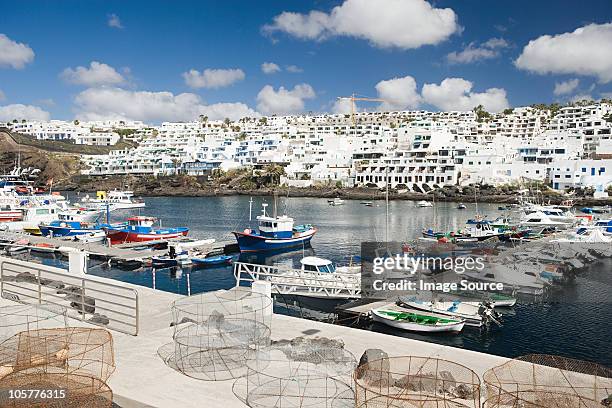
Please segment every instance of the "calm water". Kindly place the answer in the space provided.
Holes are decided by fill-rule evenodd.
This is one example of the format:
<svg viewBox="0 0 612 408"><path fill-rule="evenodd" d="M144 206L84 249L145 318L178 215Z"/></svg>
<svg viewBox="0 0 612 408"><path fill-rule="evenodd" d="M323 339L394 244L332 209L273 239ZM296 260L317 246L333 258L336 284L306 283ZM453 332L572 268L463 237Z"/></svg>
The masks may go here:
<svg viewBox="0 0 612 408"><path fill-rule="evenodd" d="M405 332L393 332L384 325L375 324L371 329L417 339L510 357L533 353L555 354L595 361L612 367L612 308L610 302L612 291L612 262L608 262L578 277L572 286L564 289L561 295L563 302L531 303L517 304L504 318L504 326L486 331L467 326L460 335L422 335ZM342 206L329 206L326 199L306 198L278 199L278 213L286 212L299 223L312 223L320 229L306 255L316 254L342 264L352 255L359 255L361 241L385 240L385 201L374 201L373 207L366 207L358 201L348 201ZM249 226L249 197L171 198L146 198L147 207L141 214L161 217L164 226L189 226L191 237L233 240L231 230L241 230ZM187 294L187 274L192 294L234 286L235 282L231 266L201 270L157 270L143 269L131 272L109 268L92 260L90 273L150 287L154 284L157 289ZM453 203L437 203L436 209L415 207L414 203L406 201L392 201L389 210L388 240L405 240L417 237L423 227L435 227L445 230L462 228L467 218L476 214L476 206L469 203L466 210L457 210ZM264 259L240 259L247 261L298 266L303 254L301 250ZM494 204L479 204L478 210L492 219L501 213ZM269 202L269 213L272 209L271 198L253 197L253 218L261 213L261 202ZM63 262L46 259L46 263Z"/></svg>

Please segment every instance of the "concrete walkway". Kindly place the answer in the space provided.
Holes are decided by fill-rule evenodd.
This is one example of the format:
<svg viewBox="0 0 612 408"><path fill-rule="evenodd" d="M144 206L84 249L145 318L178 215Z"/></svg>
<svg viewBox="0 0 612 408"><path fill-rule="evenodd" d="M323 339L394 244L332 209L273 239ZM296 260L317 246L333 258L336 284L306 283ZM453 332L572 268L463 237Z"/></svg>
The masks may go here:
<svg viewBox="0 0 612 408"><path fill-rule="evenodd" d="M109 385L113 390L116 403L122 407L177 407L184 408L193 407L228 408L245 406L232 392L233 381L201 381L183 375L167 366L157 354L158 348L172 341L173 329L169 326L172 319L170 305L172 301L183 296L125 283L121 284L138 290L140 302L140 329L138 337L114 332L116 370L109 380ZM418 356L436 356L460 363L474 370L481 378L484 371L505 361L504 358L476 352L357 329L306 320L282 315L272 315L272 340L278 340L304 336L308 338L323 337L340 340L345 344L345 348L354 354L357 360L367 348L381 348L391 356L411 355ZM4 299L0 299L0 307L14 302ZM70 320L69 324L79 326L88 324ZM108 280L116 284L116 280Z"/></svg>

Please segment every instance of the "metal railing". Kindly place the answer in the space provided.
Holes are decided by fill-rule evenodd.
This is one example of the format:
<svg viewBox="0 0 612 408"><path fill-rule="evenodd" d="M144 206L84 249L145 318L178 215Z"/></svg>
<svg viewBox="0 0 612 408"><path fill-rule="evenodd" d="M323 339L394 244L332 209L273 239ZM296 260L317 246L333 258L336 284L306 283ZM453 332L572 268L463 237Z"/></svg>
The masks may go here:
<svg viewBox="0 0 612 408"><path fill-rule="evenodd" d="M16 261L0 258L0 294L3 298L27 304L50 304L66 308L68 317L104 327L108 329L132 335L137 335L139 328L139 303L138 292L134 289L82 276L77 276L59 269L22 261Z"/></svg>
<svg viewBox="0 0 612 408"><path fill-rule="evenodd" d="M270 282L272 287L272 293L277 293L285 295L296 295L325 298L348 299L361 297L361 278L360 273L349 273L335 272L331 273L307 271L246 263L236 262L234 266L234 274L237 287L243 282L266 281Z"/></svg>

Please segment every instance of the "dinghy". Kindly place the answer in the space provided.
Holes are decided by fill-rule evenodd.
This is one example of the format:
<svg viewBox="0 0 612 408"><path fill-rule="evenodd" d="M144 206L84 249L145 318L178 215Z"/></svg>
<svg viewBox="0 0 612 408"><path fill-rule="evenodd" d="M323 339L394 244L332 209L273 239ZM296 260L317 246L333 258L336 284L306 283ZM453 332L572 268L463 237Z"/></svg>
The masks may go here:
<svg viewBox="0 0 612 408"><path fill-rule="evenodd" d="M465 321L459 319L445 318L416 313L391 310L379 308L370 310L374 321L396 328L404 330L422 332L459 332L464 328Z"/></svg>
<svg viewBox="0 0 612 408"><path fill-rule="evenodd" d="M228 264L232 263L232 257L227 255L219 255L217 256L213 256L201 258L190 258L194 266L205 267L212 266L216 266Z"/></svg>

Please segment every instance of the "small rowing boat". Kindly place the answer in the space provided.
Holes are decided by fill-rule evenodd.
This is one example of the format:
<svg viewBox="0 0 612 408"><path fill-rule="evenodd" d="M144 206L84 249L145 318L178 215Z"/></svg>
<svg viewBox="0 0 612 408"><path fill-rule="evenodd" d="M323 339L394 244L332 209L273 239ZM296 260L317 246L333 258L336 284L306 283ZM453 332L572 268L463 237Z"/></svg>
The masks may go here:
<svg viewBox="0 0 612 408"><path fill-rule="evenodd" d="M192 264L195 266L203 267L216 266L230 264L232 261L232 257L227 255L220 255L216 256L212 256L201 258L195 257L197 258L191 258Z"/></svg>
<svg viewBox="0 0 612 408"><path fill-rule="evenodd" d="M459 332L464 328L465 321L458 319L446 318L416 313L390 310L382 309L372 309L371 312L373 320L386 325L404 330L422 332Z"/></svg>

